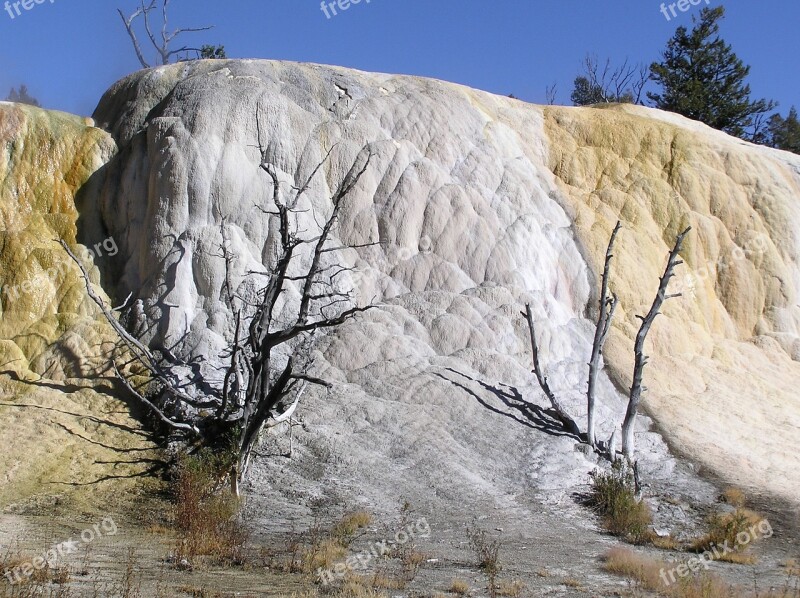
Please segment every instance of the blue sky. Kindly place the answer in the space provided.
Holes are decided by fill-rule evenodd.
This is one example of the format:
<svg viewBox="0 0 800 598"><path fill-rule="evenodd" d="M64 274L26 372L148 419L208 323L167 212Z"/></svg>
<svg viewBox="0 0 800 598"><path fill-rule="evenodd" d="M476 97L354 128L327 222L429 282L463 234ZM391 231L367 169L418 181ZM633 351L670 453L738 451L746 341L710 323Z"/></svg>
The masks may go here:
<svg viewBox="0 0 800 598"><path fill-rule="evenodd" d="M558 82L558 103L568 103L572 82L587 51L617 61L652 62L679 24L691 26L691 18L705 2L667 21L657 0L372 0L365 0L327 19L316 0L171 0L171 22L176 26L216 25L212 31L186 36L186 42L224 44L229 57L283 59L341 65L365 70L430 76L534 102L544 102L546 85ZM138 0L43 0L11 18L0 0L0 96L4 97L11 86L24 82L45 107L89 115L108 86L139 66L115 8L130 12ZM762 4L747 0L724 1L727 13L721 33L744 61L752 66L750 81L754 96L778 100L784 114L793 103L800 107L800 80L796 61L800 55L800 3L796 0L771 0Z"/></svg>

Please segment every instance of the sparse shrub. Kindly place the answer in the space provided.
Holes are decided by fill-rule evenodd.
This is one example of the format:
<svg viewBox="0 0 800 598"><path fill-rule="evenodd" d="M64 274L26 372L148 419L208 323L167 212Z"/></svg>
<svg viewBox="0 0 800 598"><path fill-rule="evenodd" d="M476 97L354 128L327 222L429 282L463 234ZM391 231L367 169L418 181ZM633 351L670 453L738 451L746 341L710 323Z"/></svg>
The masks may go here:
<svg viewBox="0 0 800 598"><path fill-rule="evenodd" d="M376 572L372 577L371 586L376 589L399 590L405 589L407 585L406 580L394 576Z"/></svg>
<svg viewBox="0 0 800 598"><path fill-rule="evenodd" d="M413 537L409 537L407 542L399 542L395 544L391 552L392 558L398 559L402 563L404 578L407 584L412 582L416 577L420 568L428 556L417 550L416 544L413 540ZM400 519L394 529L395 534L411 529L417 520L413 508L409 501L405 500L400 509Z"/></svg>
<svg viewBox="0 0 800 598"><path fill-rule="evenodd" d="M426 561L427 555L412 548L412 549L402 551L401 556L401 560L403 567L403 572L405 580L408 583L412 582L416 577L422 564Z"/></svg>
<svg viewBox="0 0 800 598"><path fill-rule="evenodd" d="M329 570L333 568L335 564L343 560L347 557L348 551L346 547L338 540L334 538L321 538L311 543L303 553L301 571L307 573L311 573L320 568L325 570Z"/></svg>
<svg viewBox="0 0 800 598"><path fill-rule="evenodd" d="M800 559L789 558L782 562L781 565L786 571L787 576L792 577L796 577L800 578Z"/></svg>
<svg viewBox="0 0 800 598"><path fill-rule="evenodd" d="M504 596L512 598L519 598L525 590L525 585L519 580L515 580L513 581L500 581L498 585L497 592L497 596Z"/></svg>
<svg viewBox="0 0 800 598"><path fill-rule="evenodd" d="M174 524L181 533L174 555L176 560L186 559L190 562L198 556L210 556L223 564L242 564L243 552L247 539L246 529L238 519L240 501L225 488L225 481L235 458L234 452L217 452L205 449L194 455L184 455L179 459L173 486L175 504L174 513Z"/></svg>
<svg viewBox="0 0 800 598"><path fill-rule="evenodd" d="M345 546L349 546L355 538L357 533L367 526L372 522L372 518L370 514L364 511L358 511L344 516L334 527L332 531L333 536Z"/></svg>
<svg viewBox="0 0 800 598"><path fill-rule="evenodd" d="M260 554L263 563L270 570L288 573L298 573L313 574L319 569L330 570L338 563L346 559L350 545L359 532L372 521L371 514L361 511L345 515L330 528L324 528L317 522L306 533L294 533L288 536L285 547L277 550L262 548Z"/></svg>
<svg viewBox="0 0 800 598"><path fill-rule="evenodd" d="M734 487L728 487L723 492L721 496L722 501L736 508L741 508L745 506L746 500L744 492L738 488Z"/></svg>
<svg viewBox="0 0 800 598"><path fill-rule="evenodd" d="M651 544L655 547L664 550L679 550L682 546L680 542L671 535L663 536L659 536L653 532L649 537Z"/></svg>
<svg viewBox="0 0 800 598"><path fill-rule="evenodd" d="M334 598L389 598L389 595L384 591L373 588L368 581L360 576L348 575L345 580L342 586L333 594Z"/></svg>
<svg viewBox="0 0 800 598"><path fill-rule="evenodd" d="M691 543L689 550L696 552L702 552L724 546L726 542L729 547L737 547L737 550L742 550L747 547L737 545L737 534L746 532L751 542L758 540L757 536L753 536L748 532L753 526L757 526L761 519L756 513L745 509L737 508L733 513L715 514L709 518L709 530L705 535ZM720 560L726 560L732 562L742 563L741 553L737 558L737 552L720 555Z"/></svg>
<svg viewBox="0 0 800 598"><path fill-rule="evenodd" d="M489 581L489 592L491 598L497 597L497 588L496 579L502 568L499 562L499 552L501 545L501 540L491 540L486 531L473 526L467 528L467 537L470 547L475 555L477 560L477 564L487 577Z"/></svg>
<svg viewBox="0 0 800 598"><path fill-rule="evenodd" d="M637 501L633 468L626 461L618 460L613 463L611 470L591 472L592 488L588 503L602 517L603 525L608 531L629 541L638 544L650 539L650 526L652 522L652 514L644 501Z"/></svg>
<svg viewBox="0 0 800 598"><path fill-rule="evenodd" d="M669 585L665 585L661 576L662 569L666 571L674 570L676 563L669 563L642 555L625 548L613 548L604 556L604 568L612 573L633 579L644 589L656 592L660 595L670 598L728 598L747 595L742 591L726 584L716 577L704 572L689 577L679 578ZM777 596L759 597L760 598L778 598Z"/></svg>
<svg viewBox="0 0 800 598"><path fill-rule="evenodd" d="M451 583L448 592L456 594L463 596L468 594L470 589L469 585L466 581L459 579L454 579Z"/></svg>

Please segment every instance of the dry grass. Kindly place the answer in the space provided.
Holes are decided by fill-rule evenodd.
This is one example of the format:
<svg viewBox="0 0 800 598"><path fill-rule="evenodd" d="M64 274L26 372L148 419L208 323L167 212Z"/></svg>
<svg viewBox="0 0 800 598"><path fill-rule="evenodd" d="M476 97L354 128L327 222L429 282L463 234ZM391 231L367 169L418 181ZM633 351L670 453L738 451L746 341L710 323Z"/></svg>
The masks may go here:
<svg viewBox="0 0 800 598"><path fill-rule="evenodd" d="M355 575L348 575L339 589L330 594L334 598L389 598L389 594L381 589L373 587L371 579Z"/></svg>
<svg viewBox="0 0 800 598"><path fill-rule="evenodd" d="M791 559L787 559L781 563L781 567L785 568L787 575L791 577L796 577L800 578L800 559L789 558Z"/></svg>
<svg viewBox="0 0 800 598"><path fill-rule="evenodd" d="M758 559L753 555L747 552L733 552L726 555L721 555L717 560L740 565L751 565L757 563Z"/></svg>
<svg viewBox="0 0 800 598"><path fill-rule="evenodd" d="M470 590L470 586L466 581L459 579L453 579L448 590L451 593L463 596L468 594Z"/></svg>
<svg viewBox="0 0 800 598"><path fill-rule="evenodd" d="M17 548L8 547L4 553L0 554L0 598L6 598L6 591L10 592L8 596L34 597L39 595L44 589L52 584L59 586L66 586L71 580L71 573L69 568L64 566L57 566L41 559L41 555L28 555L23 553ZM14 586L9 582L8 574L15 579ZM35 569L35 564L41 565ZM13 588L8 590L2 588Z"/></svg>
<svg viewBox="0 0 800 598"><path fill-rule="evenodd" d="M497 588L497 596L506 596L512 598L518 598L522 595L526 588L525 584L518 580L512 581L500 581Z"/></svg>
<svg viewBox="0 0 800 598"><path fill-rule="evenodd" d="M676 551L681 548L682 544L670 535L664 536L659 536L653 532L649 537L650 543L655 547L664 550Z"/></svg>
<svg viewBox="0 0 800 598"><path fill-rule="evenodd" d="M603 526L611 533L637 545L651 540L652 534L649 528L652 523L652 514L648 506L642 501L636 501L634 477L633 469L625 461L616 461L609 471L592 471L592 488L588 504L602 517Z"/></svg>
<svg viewBox="0 0 800 598"><path fill-rule="evenodd" d="M289 535L283 549L275 550L261 548L261 557L265 567L276 572L314 574L320 569L331 570L338 564L345 561L349 553L349 547L358 532L371 522L371 516L363 512L355 512L344 516L329 529L324 529L317 523L311 529L304 533Z"/></svg>
<svg viewBox="0 0 800 598"><path fill-rule="evenodd" d="M192 564L200 555L210 557L217 564L241 565L244 561L244 548L248 538L246 527L237 519L241 503L225 487L225 480L235 457L229 453L219 453L205 450L191 456L182 456L179 460L173 485L174 501L174 525L181 534L174 551L174 559L178 561L185 560Z"/></svg>
<svg viewBox="0 0 800 598"><path fill-rule="evenodd" d="M722 501L737 508L743 508L746 503L746 498L744 493L741 489L734 487L728 487L723 490L721 497Z"/></svg>
<svg viewBox="0 0 800 598"><path fill-rule="evenodd" d="M660 569L665 566L663 562L641 555L629 549L616 547L610 550L604 557L604 569L612 573L634 579L650 590L657 590L661 587Z"/></svg>
<svg viewBox="0 0 800 598"><path fill-rule="evenodd" d="M376 589L399 590L405 589L408 584L404 579L394 576L376 572L371 579L371 586Z"/></svg>
<svg viewBox="0 0 800 598"><path fill-rule="evenodd" d="M82 588L76 588L71 569L65 566L52 567L48 566L39 570L15 584L10 584L4 576L0 578L0 598L76 598L87 596L109 598L145 598L142 589L144 574L141 570L139 561L133 549L129 549L120 578L115 581L102 580L97 576L81 580ZM0 573L8 566L14 567L31 561L16 553L12 560L7 553L0 556ZM154 593L146 598L165 598L167 595L162 578L158 575ZM82 577L86 577L81 572L77 572Z"/></svg>
<svg viewBox="0 0 800 598"><path fill-rule="evenodd" d="M364 511L358 511L353 513L345 515L333 528L332 533L333 537L337 538L344 545L349 545L355 537L357 533L367 526L372 522L372 516L368 513Z"/></svg>
<svg viewBox="0 0 800 598"><path fill-rule="evenodd" d="M467 537L469 545L475 555L477 561L477 565L484 573L488 579L488 586L490 598L497 596L497 588L496 579L502 568L499 561L499 552L501 545L500 540L491 540L486 530L481 530L474 526L467 528Z"/></svg>
<svg viewBox="0 0 800 598"><path fill-rule="evenodd" d="M709 531L703 536L693 541L690 545L689 550L695 552L713 551L715 547L719 549L726 545L737 550L722 555L723 550L719 550L720 554L717 560L725 561L738 564L751 564L755 558L744 553L748 546L759 539L758 528L759 524L763 519L758 514L746 509L738 508L733 513L715 514L709 518ZM745 545L737 541L738 534L746 534L749 539Z"/></svg>
<svg viewBox="0 0 800 598"><path fill-rule="evenodd" d="M666 572L666 578L670 580L668 572L677 568L678 563L669 563L638 554L626 548L615 548L606 553L604 567L607 571L633 579L643 588L657 593L668 598L730 598L734 596L748 596L747 591L727 584L715 576L702 571L682 578L676 574L674 583L665 584L661 573L662 569ZM754 598L800 598L800 591L788 586L777 593L759 594Z"/></svg>
<svg viewBox="0 0 800 598"><path fill-rule="evenodd" d="M348 553L347 547L342 545L338 539L332 538L324 538L310 544L303 553L300 571L307 573L315 572L319 568L328 570L333 568L335 564L343 560L347 557Z"/></svg>

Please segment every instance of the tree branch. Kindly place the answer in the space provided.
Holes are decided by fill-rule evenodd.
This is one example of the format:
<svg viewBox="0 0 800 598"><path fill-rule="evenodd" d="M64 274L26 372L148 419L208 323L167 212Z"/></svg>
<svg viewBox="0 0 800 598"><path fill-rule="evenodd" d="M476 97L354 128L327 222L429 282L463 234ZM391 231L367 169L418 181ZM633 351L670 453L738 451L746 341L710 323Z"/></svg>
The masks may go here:
<svg viewBox="0 0 800 598"><path fill-rule="evenodd" d="M578 425L569 415L557 399L549 387L546 376L543 373L539 361L539 354L535 331L533 318L530 304L526 304L526 310L523 314L527 320L530 336L533 359L533 371L540 386L549 400L557 417L566 431L580 437L580 431Z"/></svg>

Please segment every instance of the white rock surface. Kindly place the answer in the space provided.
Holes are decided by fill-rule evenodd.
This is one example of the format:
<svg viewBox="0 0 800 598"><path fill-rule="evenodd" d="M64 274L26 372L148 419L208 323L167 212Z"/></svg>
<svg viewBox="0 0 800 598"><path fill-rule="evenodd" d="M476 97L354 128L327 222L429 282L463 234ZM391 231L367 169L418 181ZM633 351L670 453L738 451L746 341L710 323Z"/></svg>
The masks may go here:
<svg viewBox="0 0 800 598"><path fill-rule="evenodd" d="M388 498L393 483L427 485L452 495L477 489L505 504L515 492L549 492L582 483L591 465L568 438L541 433L548 425L511 396L546 405L532 376L521 306L530 300L538 321L542 357L552 386L581 421L599 254L617 217L626 225L613 280L622 301L607 357L616 384L625 384L637 314L652 297L669 244L683 217L699 231L686 250L689 268L729 251L729 241L765 234L769 250L738 263L735 273L703 285L697 305L670 305L653 331L653 359L648 371L648 408L684 450L728 479L791 500L798 485L800 407L795 390L800 379L798 327L800 158L747 145L682 118L640 108L593 110L547 109L437 81L312 65L261 61L202 61L143 71L118 82L103 98L93 118L116 137L121 153L108 167L99 199L101 219L84 221L85 230L112 233L126 259L121 266L118 295L137 294L155 324L148 337L153 344L174 347L185 356L218 354L231 332L231 317L222 299L224 270L219 248L223 221L237 258L233 275L238 290L254 289L275 248L275 225L257 206L268 208L271 188L258 166L260 141L287 185L301 182L335 143L332 158L306 196L314 213L329 213L331 192L366 147L373 153L372 163L345 207L337 235L347 245L378 241L384 245L345 252L342 259L361 270L351 279L362 303L375 297L384 305L322 340L319 368L340 383L326 400L305 405L316 436L345 445L336 452L366 461L359 492ZM689 183L660 165L672 138L683 138L691 151L686 166L707 196L675 205L648 199L669 190L681 195ZM638 441L651 475L668 478L674 465L658 435L646 433L646 417ZM600 383L600 437L607 438L620 417L624 401L604 371ZM746 386L762 376L761 367L780 363L784 370L759 385L773 396L736 396L735 380ZM760 207L747 203L761 184L781 195ZM607 134L596 147L590 144L594 124ZM728 422L732 406L751 421ZM696 398L720 395L722 407ZM310 211L299 226L315 230ZM726 427L730 432L722 442L715 436ZM720 194L737 191L736 203Z"/></svg>

